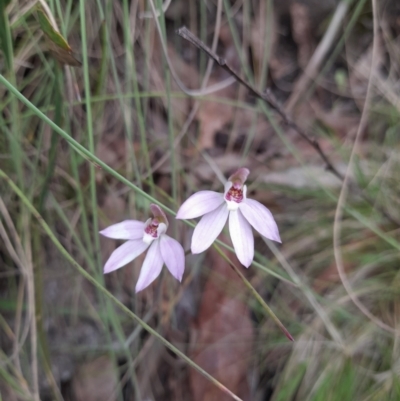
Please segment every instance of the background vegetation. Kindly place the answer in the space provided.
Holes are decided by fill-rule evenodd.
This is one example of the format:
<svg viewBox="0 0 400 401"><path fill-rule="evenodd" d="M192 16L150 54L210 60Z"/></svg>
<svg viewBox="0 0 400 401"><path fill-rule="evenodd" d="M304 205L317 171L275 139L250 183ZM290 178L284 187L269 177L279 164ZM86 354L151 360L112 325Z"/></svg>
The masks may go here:
<svg viewBox="0 0 400 401"><path fill-rule="evenodd" d="M163 4L158 0L0 0L0 399L5 401L28 400L119 400L232 400L224 385L239 399L262 401L376 401L400 399L399 325L400 175L400 6L396 0L282 0L167 0ZM242 165L250 169L249 193L272 210L281 232L282 246L256 237L256 262L248 269L238 267L296 340L292 344L267 314L264 307L215 248L201 255L187 255L185 275L181 286L166 272L150 287L137 295L133 291L143 259L104 277L103 264L119 242L99 237L98 230L128 218L147 219L149 202L156 200L167 208L171 233L189 250L192 226L175 220L173 214L187 197L199 189L222 190L222 180ZM285 122L276 110L233 80L227 71L211 63L207 56L175 33L183 24L219 55L247 82L263 93L268 89L299 129ZM219 238L228 245L226 256L237 265L228 235ZM317 149L328 157L340 177L333 174ZM299 130L315 141L312 146L299 134Z"/></svg>

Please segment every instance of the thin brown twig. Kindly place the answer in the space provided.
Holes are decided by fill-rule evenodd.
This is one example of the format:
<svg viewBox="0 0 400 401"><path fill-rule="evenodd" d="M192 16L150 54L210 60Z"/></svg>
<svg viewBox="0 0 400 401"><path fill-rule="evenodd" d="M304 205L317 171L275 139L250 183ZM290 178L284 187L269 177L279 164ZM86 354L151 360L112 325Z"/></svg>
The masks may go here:
<svg viewBox="0 0 400 401"><path fill-rule="evenodd" d="M327 170L333 174L342 182L344 182L345 178L335 167L328 157L321 148L319 142L305 133L291 118L285 111L276 99L272 91L268 88L263 93L258 90L248 82L241 78L239 74L231 67L229 65L225 59L219 56L197 37L184 26L175 31L177 34L204 52L232 76L241 84L247 88L254 96L264 101L274 110L278 113L286 125L294 130L308 143L312 146L319 155L325 164ZM381 207L376 208L391 222L400 226L400 222ZM363 193L362 188L357 188L357 192L359 192L362 198L370 204L374 205L373 201L367 194Z"/></svg>
<svg viewBox="0 0 400 401"><path fill-rule="evenodd" d="M184 26L175 32L184 39L188 41L199 49L203 51L221 67L234 77L238 82L244 86L256 97L264 101L281 116L286 125L293 129L307 142L315 149L326 165L326 169L332 172L339 180L343 181L344 177L335 167L329 159L327 155L323 152L317 140L308 136L290 117L284 110L278 102L269 88L263 93L258 90L253 86L242 78L240 76L227 62L225 59L219 56Z"/></svg>

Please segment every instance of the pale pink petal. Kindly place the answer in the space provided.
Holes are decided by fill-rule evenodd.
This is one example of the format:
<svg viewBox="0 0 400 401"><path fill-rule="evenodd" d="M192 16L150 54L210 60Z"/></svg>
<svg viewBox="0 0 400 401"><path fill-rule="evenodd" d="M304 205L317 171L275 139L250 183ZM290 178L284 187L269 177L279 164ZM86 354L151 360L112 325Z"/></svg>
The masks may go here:
<svg viewBox="0 0 400 401"><path fill-rule="evenodd" d="M247 199L240 204L239 209L248 222L252 225L251 226L263 236L274 241L281 242L277 225L270 211L263 205L257 201L251 199Z"/></svg>
<svg viewBox="0 0 400 401"><path fill-rule="evenodd" d="M171 273L177 280L181 281L184 272L185 264L185 258L184 251L180 243L174 239L165 234L160 236L160 251L164 262Z"/></svg>
<svg viewBox="0 0 400 401"><path fill-rule="evenodd" d="M116 249L111 255L107 261L104 267L104 274L109 273L125 265L133 260L147 249L148 245L141 240L134 240L128 241L123 244Z"/></svg>
<svg viewBox="0 0 400 401"><path fill-rule="evenodd" d="M251 226L238 209L237 211L231 212L229 216L229 229L232 242L238 259L245 267L249 267L253 260L254 256L254 239Z"/></svg>
<svg viewBox="0 0 400 401"><path fill-rule="evenodd" d="M148 251L141 269L137 284L136 285L135 291L138 292L142 290L151 284L159 275L162 269L163 263L162 254L161 256L159 240L155 240L151 245Z"/></svg>
<svg viewBox="0 0 400 401"><path fill-rule="evenodd" d="M125 220L125 221L112 225L99 232L102 235L109 238L118 239L135 240L143 237L145 224L144 222L133 220Z"/></svg>
<svg viewBox="0 0 400 401"><path fill-rule="evenodd" d="M215 210L203 216L195 228L192 238L191 246L191 250L193 254L201 253L202 252L211 246L222 230L225 224L228 217L229 212L225 201L222 205Z"/></svg>
<svg viewBox="0 0 400 401"><path fill-rule="evenodd" d="M196 193L191 196L182 204L177 213L176 219L190 219L198 217L210 212L214 210L224 202L223 194L212 191L201 191Z"/></svg>

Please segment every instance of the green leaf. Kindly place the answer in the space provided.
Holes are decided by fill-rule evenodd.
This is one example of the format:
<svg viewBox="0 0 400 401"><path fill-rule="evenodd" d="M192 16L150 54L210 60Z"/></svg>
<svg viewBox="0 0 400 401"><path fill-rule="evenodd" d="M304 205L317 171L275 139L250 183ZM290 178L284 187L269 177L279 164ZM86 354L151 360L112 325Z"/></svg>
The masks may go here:
<svg viewBox="0 0 400 401"><path fill-rule="evenodd" d="M6 14L6 7L10 2L10 0L0 0L0 50L2 50L6 64L8 70L12 68L12 57L13 53L12 42L9 24L8 17Z"/></svg>
<svg viewBox="0 0 400 401"><path fill-rule="evenodd" d="M53 26L44 11L39 8L37 12L38 17L40 26L43 31L48 37L52 42L62 49L72 52L72 50L68 43L60 33Z"/></svg>
<svg viewBox="0 0 400 401"><path fill-rule="evenodd" d="M80 66L81 62L77 60L73 53L72 49L65 38L63 37L53 25L50 20L46 14L39 5L37 8L37 13L40 26L42 30L46 36L48 40L49 49L53 55L57 60L63 64L66 64L74 66Z"/></svg>

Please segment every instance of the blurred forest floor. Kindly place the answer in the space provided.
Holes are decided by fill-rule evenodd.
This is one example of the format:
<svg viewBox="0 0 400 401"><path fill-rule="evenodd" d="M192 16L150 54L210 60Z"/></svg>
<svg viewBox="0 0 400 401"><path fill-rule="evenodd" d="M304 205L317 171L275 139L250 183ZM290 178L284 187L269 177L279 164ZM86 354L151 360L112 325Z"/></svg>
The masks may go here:
<svg viewBox="0 0 400 401"><path fill-rule="evenodd" d="M248 194L271 209L279 227L282 246L256 237L256 263L242 272L296 339L290 343L224 259L214 250L186 257L186 270L181 286L165 273L152 286L135 296L134 290L143 257L114 273L102 276L102 266L119 242L98 237L97 230L126 219L147 220L149 202L72 148L37 112L22 103L0 82L0 168L19 187L73 258L132 311L244 401L400 401L400 297L400 3L396 0L176 0L165 1L156 26L150 0L88 1L54 0L40 1L0 1L0 73L53 122L117 172L174 211L190 195L201 188L222 191L221 176L227 177L241 165L250 169ZM135 400L220 401L232 399L157 341L73 269L6 181L0 178L0 400L131 401ZM272 108L230 77L229 73L215 64L208 72L209 57L176 34L176 30L184 25L223 58L244 80L263 93L268 90L303 133L314 141L312 146ZM168 215L171 233L189 250L192 229ZM66 47L44 33L43 14L68 42ZM341 178L332 173L316 148L329 158ZM206 88L230 82L212 93ZM230 246L229 235L219 237ZM170 67L182 82L178 86ZM225 253L238 266L233 253Z"/></svg>

